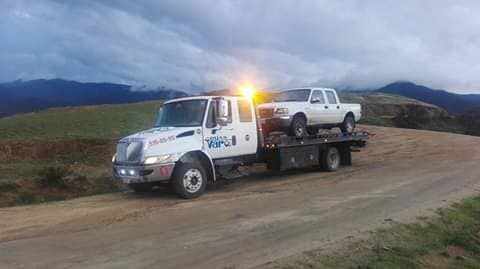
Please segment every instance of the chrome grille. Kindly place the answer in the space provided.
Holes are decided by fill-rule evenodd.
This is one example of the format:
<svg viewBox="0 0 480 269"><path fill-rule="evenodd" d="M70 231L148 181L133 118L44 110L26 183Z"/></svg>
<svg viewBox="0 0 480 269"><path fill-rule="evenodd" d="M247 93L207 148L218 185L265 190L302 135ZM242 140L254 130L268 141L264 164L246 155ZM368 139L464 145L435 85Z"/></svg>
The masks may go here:
<svg viewBox="0 0 480 269"><path fill-rule="evenodd" d="M272 118L273 116L273 108L262 108L264 109L259 109L259 112L260 118Z"/></svg>
<svg viewBox="0 0 480 269"><path fill-rule="evenodd" d="M131 142L127 141L122 141L117 144L117 148L116 161L119 162L125 162L136 163L141 161L143 148L143 142L139 141L135 141Z"/></svg>

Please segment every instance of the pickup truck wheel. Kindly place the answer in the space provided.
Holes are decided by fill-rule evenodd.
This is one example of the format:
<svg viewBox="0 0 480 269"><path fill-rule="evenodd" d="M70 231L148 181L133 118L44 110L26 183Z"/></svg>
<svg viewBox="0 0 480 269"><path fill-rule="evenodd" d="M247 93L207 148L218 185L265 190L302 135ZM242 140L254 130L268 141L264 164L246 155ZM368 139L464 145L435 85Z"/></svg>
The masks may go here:
<svg viewBox="0 0 480 269"><path fill-rule="evenodd" d="M172 180L172 184L176 194L183 198L188 199L196 198L203 194L206 188L207 182L207 178L205 170L202 165L196 162L190 163L179 163L177 168L175 169Z"/></svg>
<svg viewBox="0 0 480 269"><path fill-rule="evenodd" d="M128 184L128 187L134 191L136 193L144 193L149 192L151 191L153 187L151 183L131 183L133 184Z"/></svg>
<svg viewBox="0 0 480 269"><path fill-rule="evenodd" d="M339 168L341 161L341 156L339 150L335 147L328 147L328 149L323 152L321 159L321 165L324 170L329 171L335 171Z"/></svg>
<svg viewBox="0 0 480 269"><path fill-rule="evenodd" d="M302 138L308 135L307 134L306 120L304 117L300 116L295 116L292 121L291 126L291 135L296 137L298 138Z"/></svg>
<svg viewBox="0 0 480 269"><path fill-rule="evenodd" d="M347 115L344 120L340 127L342 133L353 133L353 132L355 128L355 120L353 116L351 115Z"/></svg>

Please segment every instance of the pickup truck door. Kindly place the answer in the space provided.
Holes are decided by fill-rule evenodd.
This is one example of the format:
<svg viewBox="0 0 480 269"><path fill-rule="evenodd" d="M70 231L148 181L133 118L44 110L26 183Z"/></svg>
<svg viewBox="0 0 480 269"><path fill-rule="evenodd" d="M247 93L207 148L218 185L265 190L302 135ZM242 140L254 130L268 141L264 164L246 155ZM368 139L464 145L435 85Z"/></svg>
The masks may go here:
<svg viewBox="0 0 480 269"><path fill-rule="evenodd" d="M310 119L310 124L315 125L328 123L328 106L326 103L324 93L322 90L313 90L310 100L310 104L309 104L311 116Z"/></svg>
<svg viewBox="0 0 480 269"><path fill-rule="evenodd" d="M325 90L325 93L328 105L328 113L329 123L339 123L343 122L344 112L342 111L342 107L340 103L337 95L335 91L329 90Z"/></svg>
<svg viewBox="0 0 480 269"><path fill-rule="evenodd" d="M215 99L210 102L204 129L204 150L209 153L212 159L218 159L234 157L256 153L257 143L256 122L250 101L247 105L249 105L249 110L245 113L245 105L240 102L240 104L244 106L239 106L239 101L235 98L228 98L229 110L229 120L225 126L218 126L215 122L214 113ZM249 112L249 117L245 116Z"/></svg>

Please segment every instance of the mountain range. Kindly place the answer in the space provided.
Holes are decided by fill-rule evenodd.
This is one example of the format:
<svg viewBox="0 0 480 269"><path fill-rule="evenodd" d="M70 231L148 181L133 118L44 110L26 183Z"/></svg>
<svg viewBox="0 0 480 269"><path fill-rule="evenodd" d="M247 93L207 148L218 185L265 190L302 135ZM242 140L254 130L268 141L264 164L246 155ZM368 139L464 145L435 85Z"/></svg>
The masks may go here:
<svg viewBox="0 0 480 269"><path fill-rule="evenodd" d="M18 80L6 83L0 83L0 117L22 113L31 112L53 107L130 103L151 100L165 100L188 96L186 92L160 87L152 89L133 87L129 85L109 83L85 83L60 79L40 79L27 81ZM472 110L477 112L480 107L480 94L458 94L430 88L410 82L394 82L379 89L366 92L378 92L402 96L438 106L455 115L467 113ZM217 94L225 92L225 90L212 92Z"/></svg>
<svg viewBox="0 0 480 269"><path fill-rule="evenodd" d="M19 80L0 84L0 117L21 113L36 111L52 107L79 106L85 105L114 104L128 103L160 99L165 100L175 98L188 96L186 92L161 87L154 89L135 89L129 85L109 83L85 83L60 79L40 79L36 80L25 81Z"/></svg>
<svg viewBox="0 0 480 269"><path fill-rule="evenodd" d="M433 104L442 108L453 114L461 114L480 106L480 94L459 94L448 92L444 90L438 90L415 84L411 82L396 82L376 90L379 92L398 95L418 100L426 103Z"/></svg>

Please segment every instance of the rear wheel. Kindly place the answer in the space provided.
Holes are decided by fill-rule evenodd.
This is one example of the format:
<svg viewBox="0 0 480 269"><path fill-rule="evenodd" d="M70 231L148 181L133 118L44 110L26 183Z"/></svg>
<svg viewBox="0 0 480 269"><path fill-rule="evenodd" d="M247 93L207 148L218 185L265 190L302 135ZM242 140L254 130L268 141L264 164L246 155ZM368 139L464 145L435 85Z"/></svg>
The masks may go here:
<svg viewBox="0 0 480 269"><path fill-rule="evenodd" d="M335 147L328 147L323 153L321 159L321 165L324 170L329 171L336 171L339 167L341 163L341 156L339 150Z"/></svg>
<svg viewBox="0 0 480 269"><path fill-rule="evenodd" d="M347 115L344 120L340 127L342 133L353 133L356 123L355 125L355 120L353 115Z"/></svg>
<svg viewBox="0 0 480 269"><path fill-rule="evenodd" d="M306 136L307 136L307 126L305 117L297 115L297 116L294 117L291 124L290 133L291 135L296 137L298 138L302 138Z"/></svg>
<svg viewBox="0 0 480 269"><path fill-rule="evenodd" d="M206 188L207 182L207 178L205 170L201 164L196 162L190 163L179 163L174 172L172 180L172 183L175 193L181 197L186 199L190 199L195 198L203 194Z"/></svg>

